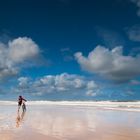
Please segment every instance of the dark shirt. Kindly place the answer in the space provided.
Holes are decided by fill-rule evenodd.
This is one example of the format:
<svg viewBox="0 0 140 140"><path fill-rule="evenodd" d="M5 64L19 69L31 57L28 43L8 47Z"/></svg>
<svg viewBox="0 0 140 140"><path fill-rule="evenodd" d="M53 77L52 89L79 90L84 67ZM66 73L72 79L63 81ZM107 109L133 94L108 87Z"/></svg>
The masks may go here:
<svg viewBox="0 0 140 140"><path fill-rule="evenodd" d="M22 103L22 101L25 101L26 103L27 100L21 97L19 97L18 102L19 105L23 104Z"/></svg>

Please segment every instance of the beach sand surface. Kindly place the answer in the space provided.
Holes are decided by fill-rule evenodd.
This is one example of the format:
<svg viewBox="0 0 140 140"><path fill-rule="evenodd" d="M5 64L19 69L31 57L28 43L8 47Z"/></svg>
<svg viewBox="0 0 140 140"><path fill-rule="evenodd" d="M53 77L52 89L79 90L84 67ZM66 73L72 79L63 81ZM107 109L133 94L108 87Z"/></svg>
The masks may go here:
<svg viewBox="0 0 140 140"><path fill-rule="evenodd" d="M109 110L101 109L90 107L68 106L49 105L45 105L27 106L27 111L23 113L23 111L17 112L17 106L13 105L10 106L6 105L2 105L0 108L0 140L140 140L140 112L130 111Z"/></svg>

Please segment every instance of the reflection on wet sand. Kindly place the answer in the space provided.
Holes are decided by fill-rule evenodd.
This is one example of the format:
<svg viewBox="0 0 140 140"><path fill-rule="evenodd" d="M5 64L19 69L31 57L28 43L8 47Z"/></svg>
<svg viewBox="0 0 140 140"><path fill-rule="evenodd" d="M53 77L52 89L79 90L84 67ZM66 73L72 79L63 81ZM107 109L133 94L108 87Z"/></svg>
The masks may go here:
<svg viewBox="0 0 140 140"><path fill-rule="evenodd" d="M54 108L54 110L49 110L49 108L46 112L45 109L41 108L39 112L35 112L35 111L31 112L31 116L36 116L33 118L28 120L31 127L41 134L58 138L62 140L68 139L69 140L93 140L93 138L96 140L101 140L99 139L106 140L133 140L131 139L139 140L140 136L140 124L137 119L139 118L137 113L131 112L108 111L102 110L99 111L91 109L81 108L71 108L67 107L65 108Z"/></svg>
<svg viewBox="0 0 140 140"><path fill-rule="evenodd" d="M119 111L107 110L99 110L91 108L72 107L60 106L30 106L27 115L25 112L17 113L16 122L16 127L14 128L9 126L8 131L5 126L2 132L0 129L0 140L27 140L33 139L34 140L130 140L134 139L135 140L139 140L140 136L140 123L139 119L140 113L136 112ZM15 108L11 106L10 110ZM2 125L0 117L0 126ZM11 120L10 116L8 119ZM3 114L7 113L5 111ZM4 121L4 116L2 120Z"/></svg>
<svg viewBox="0 0 140 140"><path fill-rule="evenodd" d="M22 111L21 115L19 111L17 113L16 124L17 129L20 125L21 125L25 115L26 111Z"/></svg>

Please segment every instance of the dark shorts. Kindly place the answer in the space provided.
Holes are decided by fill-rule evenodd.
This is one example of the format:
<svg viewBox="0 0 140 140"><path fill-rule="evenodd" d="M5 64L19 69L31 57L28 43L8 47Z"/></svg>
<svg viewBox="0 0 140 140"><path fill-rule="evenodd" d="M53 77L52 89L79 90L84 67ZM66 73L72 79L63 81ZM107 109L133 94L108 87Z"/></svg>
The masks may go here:
<svg viewBox="0 0 140 140"><path fill-rule="evenodd" d="M22 102L18 102L18 106L21 106Z"/></svg>

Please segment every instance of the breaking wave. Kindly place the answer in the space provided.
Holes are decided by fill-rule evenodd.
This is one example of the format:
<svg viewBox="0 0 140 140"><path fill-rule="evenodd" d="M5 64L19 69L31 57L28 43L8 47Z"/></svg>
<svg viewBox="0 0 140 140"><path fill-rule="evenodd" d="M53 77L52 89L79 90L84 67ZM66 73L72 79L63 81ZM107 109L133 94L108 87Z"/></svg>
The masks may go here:
<svg viewBox="0 0 140 140"><path fill-rule="evenodd" d="M104 109L119 110L132 111L136 111L140 112L140 101L134 102L119 102L103 101L29 101L28 100L27 105L49 105L64 106L68 106L85 107L91 107ZM17 105L17 102L13 101L0 101L0 105Z"/></svg>

